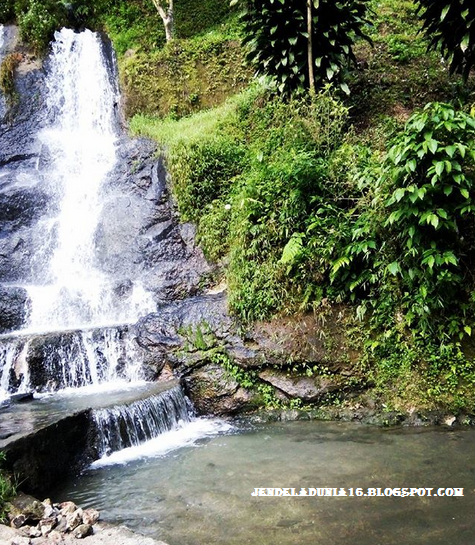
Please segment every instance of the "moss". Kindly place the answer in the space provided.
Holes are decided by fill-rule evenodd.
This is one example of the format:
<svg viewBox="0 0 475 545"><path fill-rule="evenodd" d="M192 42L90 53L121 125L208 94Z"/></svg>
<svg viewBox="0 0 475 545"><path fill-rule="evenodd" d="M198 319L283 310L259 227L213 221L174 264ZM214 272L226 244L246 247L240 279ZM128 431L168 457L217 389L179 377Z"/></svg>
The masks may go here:
<svg viewBox="0 0 475 545"><path fill-rule="evenodd" d="M15 71L21 61L22 57L20 53L11 53L4 58L0 68L0 88L6 98L7 102L10 107L16 103L18 99L15 83Z"/></svg>

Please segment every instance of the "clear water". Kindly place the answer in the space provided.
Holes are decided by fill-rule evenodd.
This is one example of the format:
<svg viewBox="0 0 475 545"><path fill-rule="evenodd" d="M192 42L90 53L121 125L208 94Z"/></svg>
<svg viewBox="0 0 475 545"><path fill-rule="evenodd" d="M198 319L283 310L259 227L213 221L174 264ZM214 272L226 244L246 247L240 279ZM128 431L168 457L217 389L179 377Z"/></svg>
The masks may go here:
<svg viewBox="0 0 475 545"><path fill-rule="evenodd" d="M163 540L172 545L199 545L210 544L233 545L288 545L345 544L360 545L441 544L468 545L475 542L475 467L473 455L475 448L475 434L472 430L446 431L440 429L390 430L347 424L312 422L297 422L262 426L199 440L191 446L145 458L129 459L127 465L113 465L90 470L58 491L59 496L100 509L104 518L114 523L123 523L140 532ZM435 487L464 487L466 496L447 498L408 497L404 498L378 497L267 498L250 496L255 487Z"/></svg>

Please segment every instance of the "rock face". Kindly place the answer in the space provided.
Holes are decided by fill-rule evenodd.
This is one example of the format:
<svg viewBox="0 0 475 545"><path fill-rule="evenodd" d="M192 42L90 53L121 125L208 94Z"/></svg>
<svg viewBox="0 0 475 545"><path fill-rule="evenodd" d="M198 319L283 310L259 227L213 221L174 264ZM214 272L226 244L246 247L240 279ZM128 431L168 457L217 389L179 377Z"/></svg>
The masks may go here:
<svg viewBox="0 0 475 545"><path fill-rule="evenodd" d="M194 297L161 307L159 311L144 318L137 324L138 342L145 350L149 367L159 370L171 368L176 376L181 377L196 408L201 414L230 415L254 409L261 403L262 386L270 387L276 399L284 403L293 399L303 403L317 403L329 396L351 392L358 377L352 362L357 359L358 353L347 346L346 341L344 309L339 309L327 317L327 334L332 336L326 346L321 337L324 332L314 316L302 316L297 319L256 324L252 329L244 333L228 312L225 292ZM226 362L235 368L234 374L225 366Z"/></svg>
<svg viewBox="0 0 475 545"><path fill-rule="evenodd" d="M21 327L28 317L30 309L30 303L28 295L25 289L17 287L0 287L0 333L6 333L12 331Z"/></svg>
<svg viewBox="0 0 475 545"><path fill-rule="evenodd" d="M57 484L59 477L63 478L69 475L75 474L95 459L94 444L94 437L91 436L92 430L90 411L84 411L75 415L65 418L50 426L37 431L6 445L3 449L6 455L5 468L24 479L28 477L22 484L22 490L31 493L35 493L50 489Z"/></svg>

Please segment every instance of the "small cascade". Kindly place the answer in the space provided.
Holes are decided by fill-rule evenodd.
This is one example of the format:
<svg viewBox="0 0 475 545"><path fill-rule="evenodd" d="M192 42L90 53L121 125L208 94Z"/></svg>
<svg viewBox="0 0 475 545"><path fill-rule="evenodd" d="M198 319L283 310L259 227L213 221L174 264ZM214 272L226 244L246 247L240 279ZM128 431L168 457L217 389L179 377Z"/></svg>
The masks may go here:
<svg viewBox="0 0 475 545"><path fill-rule="evenodd" d="M98 457L106 456L129 447L133 447L155 438L166 432L176 429L193 419L193 410L191 404L179 386L177 386L167 391L135 402L129 405L115 406L111 408L97 409L93 411L93 418L97 429L98 439Z"/></svg>
<svg viewBox="0 0 475 545"><path fill-rule="evenodd" d="M142 354L132 335L125 328L103 328L105 329L66 332L37 337L21 336L13 336L0 342L0 361L4 362L0 376L0 400L8 398L9 393L18 393L32 391L44 393L59 390L80 388L88 386L100 387L105 384L111 387L126 383L143 381L142 362Z"/></svg>

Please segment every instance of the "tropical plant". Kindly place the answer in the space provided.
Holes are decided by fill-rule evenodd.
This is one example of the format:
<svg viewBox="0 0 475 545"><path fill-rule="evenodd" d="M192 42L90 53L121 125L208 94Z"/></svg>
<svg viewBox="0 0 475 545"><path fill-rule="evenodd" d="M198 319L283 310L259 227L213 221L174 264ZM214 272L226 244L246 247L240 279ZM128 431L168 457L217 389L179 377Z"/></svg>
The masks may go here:
<svg viewBox="0 0 475 545"><path fill-rule="evenodd" d="M462 73L466 79L475 61L475 3L471 0L418 0L419 8L419 15L423 22L423 29L429 40L429 49L439 49L449 63L451 73L456 72Z"/></svg>
<svg viewBox="0 0 475 545"><path fill-rule="evenodd" d="M411 327L425 331L433 329L441 315L451 320L446 332L452 334L472 331L463 316L469 297L469 286L473 285L472 270L475 257L475 232L473 225L475 210L475 118L446 104L432 103L411 117L402 133L396 137L380 170L373 207L358 218L352 230L352 240L333 267L333 277L343 279L349 292L365 286L367 291L375 285L380 298L375 303L382 306L381 294L387 293L386 302L403 312L406 323Z"/></svg>
<svg viewBox="0 0 475 545"><path fill-rule="evenodd" d="M352 49L357 35L369 40L362 30L367 23L366 0L313 0L309 1L305 0L232 0L231 5L240 4L242 8L241 19L244 23L245 35L243 42L248 47L248 60L255 66L257 74L269 76L276 84L279 91L286 94L296 90L319 88L328 82L337 82L345 92L349 92L348 86L344 82L345 71L351 62L356 62Z"/></svg>

